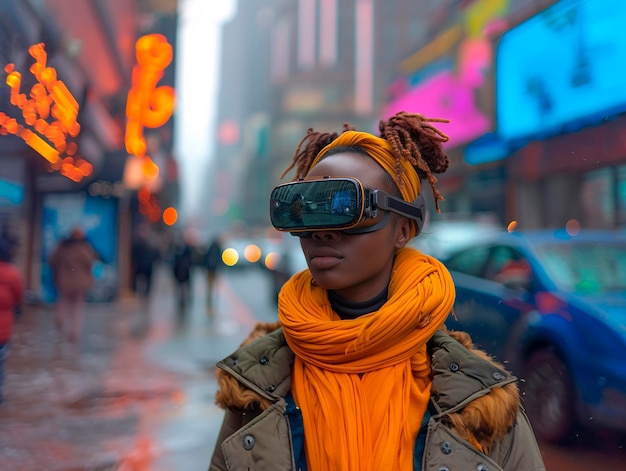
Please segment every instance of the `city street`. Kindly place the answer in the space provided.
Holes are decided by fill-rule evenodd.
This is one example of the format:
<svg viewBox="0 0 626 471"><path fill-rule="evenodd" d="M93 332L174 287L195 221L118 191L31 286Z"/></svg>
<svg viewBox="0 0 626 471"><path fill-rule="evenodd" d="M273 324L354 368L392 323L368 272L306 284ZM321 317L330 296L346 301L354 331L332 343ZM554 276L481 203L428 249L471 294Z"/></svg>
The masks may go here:
<svg viewBox="0 0 626 471"><path fill-rule="evenodd" d="M163 266L157 273L148 310L150 316L143 316L139 300L128 299L113 303L89 305L83 339L77 346L63 343L53 329L51 306L29 306L17 322L12 351L6 366L5 401L0 411L0 469L14 471L201 471L207 468L223 414L212 401L216 386L213 375L214 364L237 346L257 321L274 321L277 315L271 297L269 278L259 269L225 270L219 281L213 316L207 315L203 271L195 271L192 302L184 326L177 328L175 294L169 272ZM584 439L574 450L541 444L548 471L583 471L601 465L604 471L625 470L626 455L622 444L602 435Z"/></svg>
<svg viewBox="0 0 626 471"><path fill-rule="evenodd" d="M82 342L77 345L65 344L54 331L51 306L28 306L16 324L11 353L6 365L5 400L0 410L0 469L13 471L152 470L203 470L207 468L222 415L213 402L215 387L213 365L237 346L255 324L245 295L254 294L257 298L255 317L270 321L275 314L269 301L269 284L258 272L236 273L230 281L220 279L213 317L209 317L206 310L203 271L195 272L192 302L185 325L177 330L174 291L169 272L164 267L156 273L149 309L149 319L141 315L141 306L135 298L112 303L89 304ZM259 306L258 296L264 290L268 295L265 308ZM254 290L244 289L249 278L254 281ZM233 291L241 286L241 295Z"/></svg>
<svg viewBox="0 0 626 471"><path fill-rule="evenodd" d="M606 0L495 1L359 0L0 0L0 244L0 471L207 471L225 414L215 403L217 362L226 358L243 371L227 396L250 397L236 387L287 393L291 384L288 367L261 350L257 363L232 355L258 323L276 322L280 286L309 264L316 279L284 290L282 319L294 318L295 331L286 336L296 353L294 387L280 424L293 444L294 468L309 467L394 468L411 449L437 470L467 471L466 454L477 454L475 468L493 471L520 471L522 460L542 469L532 434L514 420L518 400L528 415L547 471L626 471L626 73L625 3ZM243 407L242 425L225 429L224 462L233 469L238 458L254 456L246 471L263 471L256 456L286 462L259 442L272 434ZM506 378L461 349L460 356L418 343L429 337L419 320L436 330L446 315L446 328L470 335L474 346L517 376L520 396L502 389ZM412 439L429 392L436 410L425 442ZM346 320L328 325L309 320L332 307ZM395 250L406 243L443 263L424 264L417 255ZM441 357L450 372L439 376L427 364ZM426 368L402 374L397 358ZM414 385L425 382L432 388L413 401ZM395 288L420 279L415 292ZM362 324L361 339L344 338ZM261 385L268 370L280 377ZM84 317L75 309L87 295ZM353 323L370 306L377 311ZM370 349L348 354L366 342ZM488 461L482 452L500 455Z"/></svg>

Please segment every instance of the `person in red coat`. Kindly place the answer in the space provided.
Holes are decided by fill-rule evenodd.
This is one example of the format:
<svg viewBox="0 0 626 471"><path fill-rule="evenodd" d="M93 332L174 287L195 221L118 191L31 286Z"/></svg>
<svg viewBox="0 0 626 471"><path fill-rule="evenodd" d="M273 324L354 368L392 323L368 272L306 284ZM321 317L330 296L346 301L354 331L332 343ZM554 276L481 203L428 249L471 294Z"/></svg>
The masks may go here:
<svg viewBox="0 0 626 471"><path fill-rule="evenodd" d="M21 274L19 270L12 262L11 251L11 247L8 241L0 239L0 405L2 402L2 388L4 380L4 364L9 352L9 343L11 338L14 321L15 310L22 301L24 293L23 283Z"/></svg>

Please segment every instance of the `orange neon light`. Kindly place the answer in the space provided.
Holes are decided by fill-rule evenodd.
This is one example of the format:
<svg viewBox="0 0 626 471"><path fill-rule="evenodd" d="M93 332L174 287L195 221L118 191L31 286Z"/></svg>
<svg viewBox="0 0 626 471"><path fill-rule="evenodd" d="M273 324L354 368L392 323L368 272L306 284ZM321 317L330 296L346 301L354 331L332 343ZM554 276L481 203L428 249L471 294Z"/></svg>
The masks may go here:
<svg viewBox="0 0 626 471"><path fill-rule="evenodd" d="M162 211L157 199L155 195L146 187L142 187L142 188L138 190L139 212L144 216L151 222L156 222L160 219L162 215Z"/></svg>
<svg viewBox="0 0 626 471"><path fill-rule="evenodd" d="M166 225L171 226L176 222L178 218L178 214L175 208L171 207L167 207L163 212L163 221Z"/></svg>
<svg viewBox="0 0 626 471"><path fill-rule="evenodd" d="M143 173L146 180L150 181L155 180L158 176L159 172L159 168L148 156L144 156L143 169Z"/></svg>
<svg viewBox="0 0 626 471"><path fill-rule="evenodd" d="M161 126L167 122L172 114L175 102L175 93L173 88L169 86L157 86L158 81L163 77L164 69L171 63L173 56L173 49L164 36L159 34L149 34L137 39L136 48L137 65L133 68L132 79L132 85L128 94L126 111L127 119L125 138L126 149L131 154L141 157L146 153L146 142L143 132L144 127L153 128Z"/></svg>
<svg viewBox="0 0 626 471"><path fill-rule="evenodd" d="M164 36L159 34L149 34L138 39L136 43L137 64L132 71L132 84L128 94L126 111L127 119L125 138L127 153L143 158L142 172L146 184L153 181L158 177L159 167L146 155L147 145L143 131L145 127L154 128L161 126L167 122L171 116L175 105L175 93L173 88L169 86L156 86L163 76L165 68L170 64L173 58L173 49ZM139 212L152 222L156 222L163 216L164 220L167 225L166 216L162 211L157 199L146 185L138 191ZM167 218L172 218L169 212Z"/></svg>
<svg viewBox="0 0 626 471"><path fill-rule="evenodd" d="M15 70L14 63L7 64L4 69L7 74L5 82L10 89L10 103L20 110L24 124L19 123L16 119L0 111L0 134L11 134L19 137L49 162L52 170L57 170L75 182L92 173L92 164L75 166L73 157L77 151L76 143L67 141L68 136L75 138L80 133L80 125L77 121L79 106L76 100L63 82L57 79L56 69L47 66L47 55L43 42L29 47L29 54L36 60L29 70L37 81L26 94L21 92L22 74ZM67 161L66 156L72 160Z"/></svg>
<svg viewBox="0 0 626 471"><path fill-rule="evenodd" d="M52 163L56 162L60 158L58 153L55 149L45 142L42 138L35 134L31 131L27 129L23 129L20 135L27 145L28 145L35 150L47 160Z"/></svg>

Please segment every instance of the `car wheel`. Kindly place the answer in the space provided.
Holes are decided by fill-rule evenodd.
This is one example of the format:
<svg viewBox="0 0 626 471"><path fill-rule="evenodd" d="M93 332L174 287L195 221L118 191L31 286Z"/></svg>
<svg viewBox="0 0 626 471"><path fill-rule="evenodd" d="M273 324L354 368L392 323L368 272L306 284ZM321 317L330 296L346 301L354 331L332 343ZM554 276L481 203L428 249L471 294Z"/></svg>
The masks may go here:
<svg viewBox="0 0 626 471"><path fill-rule="evenodd" d="M532 352L526 360L522 369L523 380L522 384L523 402L535 433L538 439L554 443L562 443L572 433L575 425L575 413L574 402L575 398L574 385L571 375L566 365L556 353L554 349L550 347Z"/></svg>

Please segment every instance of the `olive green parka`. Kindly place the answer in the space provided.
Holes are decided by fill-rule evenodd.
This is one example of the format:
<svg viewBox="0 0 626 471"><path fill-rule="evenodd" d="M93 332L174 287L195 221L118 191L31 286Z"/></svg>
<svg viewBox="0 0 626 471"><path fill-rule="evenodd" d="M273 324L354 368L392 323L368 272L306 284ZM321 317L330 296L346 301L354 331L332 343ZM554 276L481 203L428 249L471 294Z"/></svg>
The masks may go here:
<svg viewBox="0 0 626 471"><path fill-rule="evenodd" d="M517 379L483 353L474 350L467 333L447 332L443 329L437 332L429 342L428 349L432 364L433 378L430 409L432 414L428 421L425 446L421 461L421 471L546 471L540 451L527 417L521 407L516 383ZM290 392L290 376L294 355L287 345L282 331L277 324L259 324L256 331L242 347L217 364L219 385L216 401L226 412L211 462L209 471L235 470L252 471L296 471L290 426L286 411L285 396Z"/></svg>

